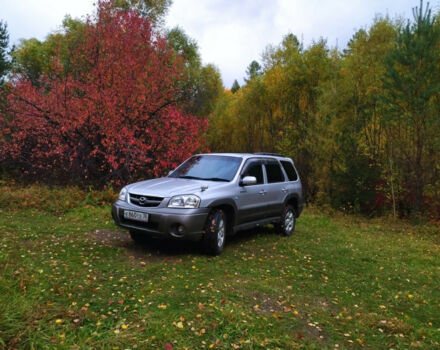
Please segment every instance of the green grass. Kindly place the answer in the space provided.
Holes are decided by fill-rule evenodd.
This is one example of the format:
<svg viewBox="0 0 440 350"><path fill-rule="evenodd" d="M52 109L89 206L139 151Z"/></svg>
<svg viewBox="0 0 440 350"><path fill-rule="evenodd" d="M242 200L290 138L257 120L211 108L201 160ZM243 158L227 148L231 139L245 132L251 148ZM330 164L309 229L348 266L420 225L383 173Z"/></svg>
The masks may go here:
<svg viewBox="0 0 440 350"><path fill-rule="evenodd" d="M245 232L229 241L223 254L214 258L203 255L192 243L153 242L143 247L135 247L124 232L116 228L111 221L109 207L83 205L60 213L29 208L12 210L2 209L0 213L0 348L94 348L126 349L165 348L169 343L174 349L219 348L340 348L440 348L440 238L434 226L412 226L406 223L338 216L333 218L312 210L306 210L298 222L295 235L289 238L278 236L270 228Z"/></svg>

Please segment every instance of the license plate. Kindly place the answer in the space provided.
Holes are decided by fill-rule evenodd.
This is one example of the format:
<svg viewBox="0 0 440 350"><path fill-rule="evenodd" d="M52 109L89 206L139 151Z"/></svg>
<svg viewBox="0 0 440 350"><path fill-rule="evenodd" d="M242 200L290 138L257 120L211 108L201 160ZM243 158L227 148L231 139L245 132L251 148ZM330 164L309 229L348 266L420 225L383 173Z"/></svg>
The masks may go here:
<svg viewBox="0 0 440 350"><path fill-rule="evenodd" d="M124 218L126 219L135 220L139 221L148 222L149 216L149 214L145 213L128 210L125 210L124 213Z"/></svg>

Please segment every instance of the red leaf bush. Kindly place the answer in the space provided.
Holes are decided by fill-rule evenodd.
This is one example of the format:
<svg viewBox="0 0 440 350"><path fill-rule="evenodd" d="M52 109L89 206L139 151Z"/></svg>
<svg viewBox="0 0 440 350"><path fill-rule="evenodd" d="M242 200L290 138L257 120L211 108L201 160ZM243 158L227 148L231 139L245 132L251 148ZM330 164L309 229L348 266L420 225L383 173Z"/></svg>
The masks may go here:
<svg viewBox="0 0 440 350"><path fill-rule="evenodd" d="M153 31L148 20L142 17L135 11L117 11L109 1L98 2L97 13L86 21L82 40L72 47L69 62L61 64L61 55L55 56L51 63L50 73L40 77L38 87L23 75L15 74L9 83L7 98L7 108L0 112L0 121L3 125L0 132L0 158L2 162L36 178L52 182L77 182L102 186L107 183L122 184L134 179L161 175L195 152L204 149L203 135L207 128L207 119L182 114L175 107L182 93L178 88L183 77L183 58L177 55L160 33Z"/></svg>

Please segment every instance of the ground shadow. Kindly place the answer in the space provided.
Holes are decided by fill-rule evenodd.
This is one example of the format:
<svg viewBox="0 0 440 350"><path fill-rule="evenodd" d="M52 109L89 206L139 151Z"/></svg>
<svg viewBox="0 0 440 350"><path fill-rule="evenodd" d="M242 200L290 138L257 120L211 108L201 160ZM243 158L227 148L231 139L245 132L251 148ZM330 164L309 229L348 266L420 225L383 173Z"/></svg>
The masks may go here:
<svg viewBox="0 0 440 350"><path fill-rule="evenodd" d="M262 235L276 235L279 233L273 225L268 225L264 226L256 227L248 230L238 231L235 235L228 237L227 246L232 246L239 245L246 242L256 238Z"/></svg>
<svg viewBox="0 0 440 350"><path fill-rule="evenodd" d="M181 256L189 254L201 254L203 253L198 244L194 242L166 239L162 239L146 238L144 243L134 243L127 231L111 230L96 230L91 233L92 239L98 241L104 245L119 248L123 250L131 257L144 261L148 261L152 262L157 261L173 261L178 260Z"/></svg>
<svg viewBox="0 0 440 350"><path fill-rule="evenodd" d="M106 246L115 247L124 250L126 254L135 259L152 262L157 261L176 261L182 256L190 254L200 255L204 254L201 243L188 241L167 239L156 239L146 237L145 242L141 243L134 243L127 231L104 229L106 230L96 230L90 233L92 239ZM236 235L228 237L226 244L226 249L236 246L251 240L261 235L276 234L275 229L270 226L266 226L238 232Z"/></svg>

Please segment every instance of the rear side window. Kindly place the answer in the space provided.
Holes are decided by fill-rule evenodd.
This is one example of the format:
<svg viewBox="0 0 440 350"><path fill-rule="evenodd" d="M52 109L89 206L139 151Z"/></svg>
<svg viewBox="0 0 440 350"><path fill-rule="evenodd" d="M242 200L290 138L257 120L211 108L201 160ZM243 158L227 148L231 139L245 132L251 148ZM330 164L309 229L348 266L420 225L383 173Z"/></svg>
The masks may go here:
<svg viewBox="0 0 440 350"><path fill-rule="evenodd" d="M265 164L268 182L269 183L283 182L284 180L284 176L278 162L270 162L266 164Z"/></svg>
<svg viewBox="0 0 440 350"><path fill-rule="evenodd" d="M294 168L292 163L287 161L281 161L281 163L288 177L289 181L296 181L298 178L298 176Z"/></svg>
<svg viewBox="0 0 440 350"><path fill-rule="evenodd" d="M243 174L242 176L244 177L247 176L254 176L257 180L257 184L263 184L264 182L262 167L262 164L259 162L254 162L250 164L249 165L246 170Z"/></svg>

